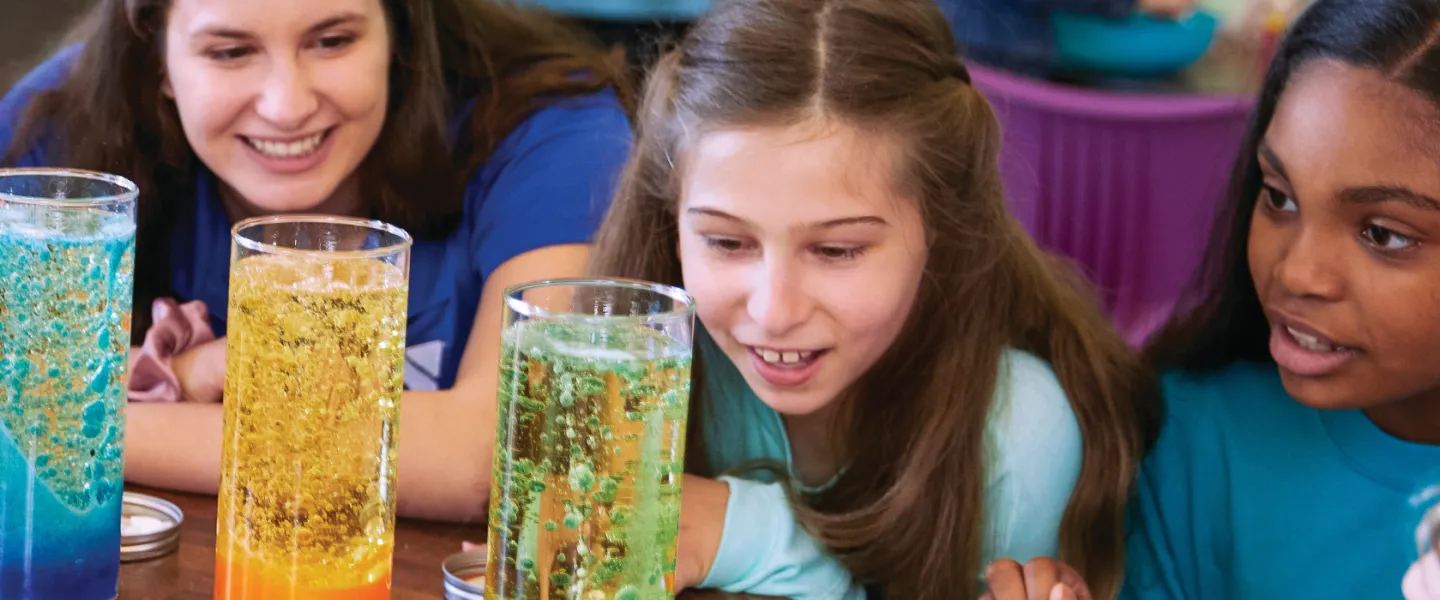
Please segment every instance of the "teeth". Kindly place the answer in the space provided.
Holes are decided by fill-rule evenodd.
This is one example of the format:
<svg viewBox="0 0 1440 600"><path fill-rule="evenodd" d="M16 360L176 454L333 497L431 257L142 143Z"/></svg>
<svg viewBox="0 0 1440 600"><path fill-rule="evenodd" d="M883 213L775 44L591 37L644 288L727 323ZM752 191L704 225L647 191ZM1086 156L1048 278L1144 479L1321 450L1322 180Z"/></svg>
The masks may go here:
<svg viewBox="0 0 1440 600"><path fill-rule="evenodd" d="M1289 327L1287 327L1287 331L1297 342L1303 348L1313 351L1329 352L1337 350L1337 348L1321 341L1318 337L1306 334Z"/></svg>
<svg viewBox="0 0 1440 600"><path fill-rule="evenodd" d="M293 143L276 142L246 138L247 143L260 152L268 156L280 158L291 158L304 156L313 152L320 144L324 137L324 132Z"/></svg>
<svg viewBox="0 0 1440 600"><path fill-rule="evenodd" d="M793 365L808 360L815 353L811 352L790 351L782 352L769 349L757 348L756 351L765 362L773 364L784 364Z"/></svg>

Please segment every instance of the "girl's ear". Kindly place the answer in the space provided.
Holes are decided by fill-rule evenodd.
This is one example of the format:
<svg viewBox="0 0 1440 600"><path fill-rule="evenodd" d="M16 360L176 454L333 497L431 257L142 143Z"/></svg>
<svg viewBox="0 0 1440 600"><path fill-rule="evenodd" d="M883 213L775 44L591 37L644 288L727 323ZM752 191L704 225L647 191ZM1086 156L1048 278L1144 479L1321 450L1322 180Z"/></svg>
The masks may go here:
<svg viewBox="0 0 1440 600"><path fill-rule="evenodd" d="M175 99L173 89L168 74L162 74L162 80L160 84L160 91L165 97L173 101Z"/></svg>

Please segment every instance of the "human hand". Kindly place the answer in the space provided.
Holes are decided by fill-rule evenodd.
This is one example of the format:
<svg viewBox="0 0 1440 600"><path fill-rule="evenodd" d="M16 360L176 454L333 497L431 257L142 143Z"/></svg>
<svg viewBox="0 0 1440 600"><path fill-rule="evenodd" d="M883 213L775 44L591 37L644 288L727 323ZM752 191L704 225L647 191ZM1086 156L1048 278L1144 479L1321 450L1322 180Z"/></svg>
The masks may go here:
<svg viewBox="0 0 1440 600"><path fill-rule="evenodd" d="M1198 0L1139 0L1138 9L1142 12L1153 16L1173 19L1186 15L1195 8Z"/></svg>
<svg viewBox="0 0 1440 600"><path fill-rule="evenodd" d="M1079 573L1067 564L1048 558L1035 558L1023 566L1013 560L1005 559L994 562L987 569L985 575L989 591L981 600L1095 600Z"/></svg>
<svg viewBox="0 0 1440 600"><path fill-rule="evenodd" d="M1403 581L1402 587L1405 600L1440 600L1440 557L1434 550L1423 556L1410 568Z"/></svg>
<svg viewBox="0 0 1440 600"><path fill-rule="evenodd" d="M682 482L682 486L679 539L674 591L679 591L698 585L705 580L715 559L722 538L730 487L724 482L686 474Z"/></svg>
<svg viewBox="0 0 1440 600"><path fill-rule="evenodd" d="M183 402L221 402L223 397L226 363L226 338L219 338L189 348L174 357L173 364L175 374L180 383Z"/></svg>

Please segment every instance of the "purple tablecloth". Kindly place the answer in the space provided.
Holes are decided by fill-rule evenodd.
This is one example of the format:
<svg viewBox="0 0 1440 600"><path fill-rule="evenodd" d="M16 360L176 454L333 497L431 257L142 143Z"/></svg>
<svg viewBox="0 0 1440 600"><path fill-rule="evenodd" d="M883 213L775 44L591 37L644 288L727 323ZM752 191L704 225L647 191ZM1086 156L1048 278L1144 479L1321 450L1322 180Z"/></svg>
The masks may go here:
<svg viewBox="0 0 1440 600"><path fill-rule="evenodd" d="M1223 96L1142 95L1081 89L1021 78L978 67L971 67L974 82L995 107L1005 131L1001 166L1011 209L1042 246L1076 260L1100 290L1105 307L1118 328L1132 343L1139 344L1164 320L1197 265L1253 105L1251 98Z"/></svg>

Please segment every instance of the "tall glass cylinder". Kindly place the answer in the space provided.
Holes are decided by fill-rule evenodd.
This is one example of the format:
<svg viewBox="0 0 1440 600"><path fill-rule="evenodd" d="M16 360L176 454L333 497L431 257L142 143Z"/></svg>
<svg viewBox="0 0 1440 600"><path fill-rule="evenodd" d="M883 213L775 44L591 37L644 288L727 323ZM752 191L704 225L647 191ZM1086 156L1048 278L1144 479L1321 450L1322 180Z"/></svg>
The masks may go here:
<svg viewBox="0 0 1440 600"><path fill-rule="evenodd" d="M72 170L0 170L0 566L0 598L7 600L109 600L117 596L121 517L124 420L133 282L136 186L116 176Z"/></svg>
<svg viewBox="0 0 1440 600"><path fill-rule="evenodd" d="M489 521L486 598L492 600L653 600L673 598L681 487L690 386L694 314L693 299L677 288L639 282L563 280L517 286L507 291L501 346L497 430Z"/></svg>
<svg viewBox="0 0 1440 600"><path fill-rule="evenodd" d="M243 221L234 226L229 294L221 485L219 492L215 598L231 600L387 600L390 596L395 511L396 439L403 373L410 236L398 228L374 221L322 216L272 216Z"/></svg>

